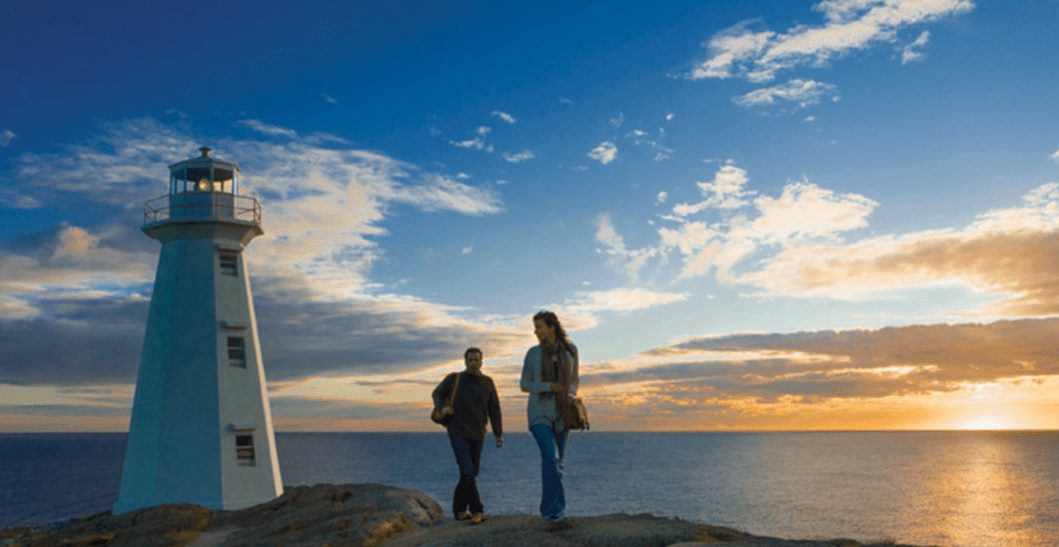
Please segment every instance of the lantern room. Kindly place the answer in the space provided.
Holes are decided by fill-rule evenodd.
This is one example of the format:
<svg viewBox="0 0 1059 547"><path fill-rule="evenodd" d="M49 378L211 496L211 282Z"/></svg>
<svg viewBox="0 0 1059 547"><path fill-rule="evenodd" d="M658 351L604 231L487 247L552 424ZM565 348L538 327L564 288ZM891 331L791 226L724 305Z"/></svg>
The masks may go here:
<svg viewBox="0 0 1059 547"><path fill-rule="evenodd" d="M199 148L200 156L175 163L170 166L169 192L146 202L144 212L144 230L151 230L158 226L175 222L210 222L214 221L259 224L261 220L260 207L256 199L239 195L239 169L238 164L209 156L212 148L205 146ZM258 235L261 228L257 225Z"/></svg>
<svg viewBox="0 0 1059 547"><path fill-rule="evenodd" d="M210 157L211 148L204 146L199 148L201 156L176 163L170 166L170 186L169 191L170 195L188 192L220 192L234 194L238 194L238 185L239 169L237 164L215 158Z"/></svg>

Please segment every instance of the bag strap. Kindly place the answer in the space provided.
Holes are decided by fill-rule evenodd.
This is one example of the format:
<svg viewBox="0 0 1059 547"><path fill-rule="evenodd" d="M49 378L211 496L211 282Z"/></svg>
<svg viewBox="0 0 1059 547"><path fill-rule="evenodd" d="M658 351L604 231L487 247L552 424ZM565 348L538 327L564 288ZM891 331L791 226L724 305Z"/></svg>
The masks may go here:
<svg viewBox="0 0 1059 547"><path fill-rule="evenodd" d="M458 388L462 374L457 372L452 391L450 393L448 401L447 406L452 407L454 403L454 401Z"/></svg>

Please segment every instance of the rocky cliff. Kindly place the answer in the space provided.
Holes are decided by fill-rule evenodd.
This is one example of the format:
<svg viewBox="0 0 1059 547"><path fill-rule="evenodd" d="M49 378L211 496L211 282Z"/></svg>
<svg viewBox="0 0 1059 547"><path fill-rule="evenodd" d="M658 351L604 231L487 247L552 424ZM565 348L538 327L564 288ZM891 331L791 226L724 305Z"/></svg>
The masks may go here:
<svg viewBox="0 0 1059 547"><path fill-rule="evenodd" d="M525 515L495 516L476 526L450 519L435 500L420 492L374 484L320 485L309 487L287 487L285 495L271 502L240 511L213 511L192 505L167 505L115 516L108 513L38 527L0 529L0 544L15 546L46 545L183 546L202 547L236 545L316 546L329 545L372 545L503 546L529 545L552 546L597 545L646 546L717 544L748 546L862 546L853 540L792 540L755 536L731 529L669 518L623 514L571 518L562 526L552 526L539 517Z"/></svg>

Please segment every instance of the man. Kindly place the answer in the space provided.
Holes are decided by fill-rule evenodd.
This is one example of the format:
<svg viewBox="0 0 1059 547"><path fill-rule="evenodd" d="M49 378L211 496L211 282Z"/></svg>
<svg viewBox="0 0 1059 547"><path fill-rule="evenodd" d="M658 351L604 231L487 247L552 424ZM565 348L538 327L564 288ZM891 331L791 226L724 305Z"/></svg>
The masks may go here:
<svg viewBox="0 0 1059 547"><path fill-rule="evenodd" d="M447 430L460 472L460 479L453 494L453 514L457 520L470 520L471 524L481 523L485 518L484 508L480 499L476 483L480 459L485 438L487 420L491 425L497 449L503 446L503 430L499 399L494 382L491 378L481 373L483 354L479 348L471 347L464 352L465 372L449 374L433 391L432 396L436 408L442 408L443 413L452 417ZM448 406L447 401L454 387L456 392L452 405Z"/></svg>

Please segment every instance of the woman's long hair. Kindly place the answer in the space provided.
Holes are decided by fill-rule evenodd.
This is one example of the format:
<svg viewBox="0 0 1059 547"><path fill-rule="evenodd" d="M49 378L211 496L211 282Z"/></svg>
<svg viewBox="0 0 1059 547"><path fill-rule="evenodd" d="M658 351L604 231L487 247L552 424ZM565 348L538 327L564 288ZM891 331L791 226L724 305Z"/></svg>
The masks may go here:
<svg viewBox="0 0 1059 547"><path fill-rule="evenodd" d="M560 321L555 313L547 310L541 310L534 315L533 320L535 321L539 319L543 321L548 326L554 329L556 336L556 341L565 346L571 345L571 342L562 326Z"/></svg>

